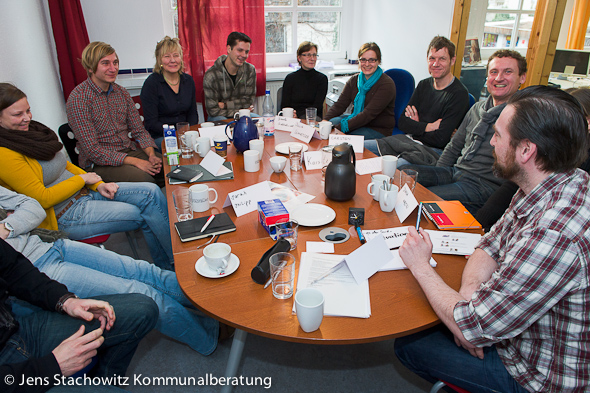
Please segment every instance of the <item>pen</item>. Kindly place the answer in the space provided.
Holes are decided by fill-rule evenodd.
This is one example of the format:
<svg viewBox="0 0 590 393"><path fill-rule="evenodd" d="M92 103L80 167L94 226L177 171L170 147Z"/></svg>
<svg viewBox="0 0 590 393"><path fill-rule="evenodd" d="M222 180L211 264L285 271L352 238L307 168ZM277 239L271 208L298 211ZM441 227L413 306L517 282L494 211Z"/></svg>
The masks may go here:
<svg viewBox="0 0 590 393"><path fill-rule="evenodd" d="M264 289L266 289L272 282L272 278L269 278L267 282L265 284Z"/></svg>
<svg viewBox="0 0 590 393"><path fill-rule="evenodd" d="M200 231L201 233L204 232L213 220L215 217L215 215L213 213L206 222Z"/></svg>
<svg viewBox="0 0 590 393"><path fill-rule="evenodd" d="M419 231L420 223L421 218L422 214L423 205L422 202L420 202L418 212L416 224L416 230Z"/></svg>
<svg viewBox="0 0 590 393"><path fill-rule="evenodd" d="M310 282L310 286L321 280L338 270L344 265L344 261L342 261L336 265L329 270L324 274L318 278L317 278Z"/></svg>
<svg viewBox="0 0 590 393"><path fill-rule="evenodd" d="M355 225L356 230L360 240L361 244L365 244L366 242L366 240L360 228L361 227L357 225L356 227Z"/></svg>

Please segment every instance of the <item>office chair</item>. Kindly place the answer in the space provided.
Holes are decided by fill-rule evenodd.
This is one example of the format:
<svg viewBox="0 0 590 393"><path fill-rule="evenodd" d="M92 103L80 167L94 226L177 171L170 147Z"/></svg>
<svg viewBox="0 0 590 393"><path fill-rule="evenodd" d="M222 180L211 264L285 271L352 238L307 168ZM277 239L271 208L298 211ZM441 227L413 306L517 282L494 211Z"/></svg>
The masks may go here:
<svg viewBox="0 0 590 393"><path fill-rule="evenodd" d="M277 113L282 110L281 103L282 105L282 92L283 88L282 86L278 89L277 94L276 103L277 101L276 113Z"/></svg>
<svg viewBox="0 0 590 393"><path fill-rule="evenodd" d="M385 71L385 73L392 78L396 86L396 96L394 110L396 122L396 125L392 132L392 135L400 134L404 134L397 126L399 119L403 114L408 103L415 89L415 81L412 75L407 71L402 69L393 68Z"/></svg>
<svg viewBox="0 0 590 393"><path fill-rule="evenodd" d="M443 381L439 381L434 384L429 393L436 393L440 391L443 387L447 386L454 390L458 393L470 393L470 392L466 390L449 383Z"/></svg>
<svg viewBox="0 0 590 393"><path fill-rule="evenodd" d="M475 103L475 98L471 93L467 93L469 94L469 108L471 108Z"/></svg>
<svg viewBox="0 0 590 393"><path fill-rule="evenodd" d="M68 123L66 123L59 127L58 133L63 144L69 156L71 161L74 165L79 166L78 161L79 150L76 146L77 141L71 128ZM103 243L107 241L110 235L105 235L97 236L81 240L79 241L89 244L96 245L104 249ZM137 248L136 240L129 231L125 232L125 233L131 249L134 258L139 259Z"/></svg>

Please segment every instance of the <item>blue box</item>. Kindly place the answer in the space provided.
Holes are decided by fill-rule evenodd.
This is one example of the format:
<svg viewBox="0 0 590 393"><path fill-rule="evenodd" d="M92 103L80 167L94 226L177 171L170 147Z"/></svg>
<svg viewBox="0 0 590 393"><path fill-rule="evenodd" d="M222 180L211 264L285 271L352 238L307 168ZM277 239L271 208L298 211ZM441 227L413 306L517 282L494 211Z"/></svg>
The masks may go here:
<svg viewBox="0 0 590 393"><path fill-rule="evenodd" d="M257 201L258 207L259 220L268 233L272 236L270 226L272 226L278 222L284 222L289 221L289 213L280 200L281 199L272 199L274 200Z"/></svg>

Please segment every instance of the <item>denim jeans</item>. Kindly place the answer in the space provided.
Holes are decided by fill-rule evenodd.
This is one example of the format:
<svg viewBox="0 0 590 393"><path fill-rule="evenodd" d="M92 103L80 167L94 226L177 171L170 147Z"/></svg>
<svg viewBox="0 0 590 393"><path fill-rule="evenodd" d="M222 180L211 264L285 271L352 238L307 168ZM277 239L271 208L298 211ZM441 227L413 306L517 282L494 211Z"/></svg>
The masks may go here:
<svg viewBox="0 0 590 393"><path fill-rule="evenodd" d="M417 181L423 186L444 200L458 200L474 215L484 205L487 200L495 191L499 186L480 177L458 169L455 167L440 167L424 165L406 165L400 166L398 163L398 169L413 169L418 171L418 176Z"/></svg>
<svg viewBox="0 0 590 393"><path fill-rule="evenodd" d="M83 243L67 240L57 240L49 251L33 263L36 267L51 278L67 286L69 290L81 297L93 297L106 294L119 293L140 293L151 297L160 309L156 329L168 336L188 345L205 356L216 350L219 326L217 321L198 312L182 293L174 272L163 270L150 263L124 256Z"/></svg>
<svg viewBox="0 0 590 393"><path fill-rule="evenodd" d="M98 362L92 370L92 377L111 377L115 375L124 376L139 342L154 326L158 313L158 309L152 300L140 294L124 294L95 297L108 302L114 307L116 315L116 321L112 329L103 333L104 341L98 351ZM12 364L26 361L32 358L41 358L48 355L63 341L75 333L81 325L85 326L85 334L90 332L100 327L100 323L97 319L89 322L52 311L39 310L25 316L14 316L20 325L18 331L12 335L0 351L0 364ZM87 386L85 392L104 391L123 391L119 389L110 388L98 389L93 386ZM19 383L22 376L14 375L15 383ZM65 388L57 388L50 391L72 391ZM1 388L5 380L4 375L0 383ZM48 380L53 383L54 379L52 375Z"/></svg>
<svg viewBox="0 0 590 393"><path fill-rule="evenodd" d="M494 346L484 348L484 360L473 356L466 350L456 345L450 332L443 324L425 331L408 336L395 339L395 353L399 360L410 370L421 377L433 383L442 380L467 390L472 393L481 392L503 392L526 393L527 391L515 381L513 377L508 373L499 356Z"/></svg>
<svg viewBox="0 0 590 393"><path fill-rule="evenodd" d="M117 183L119 187L113 200L104 197L97 192L91 191L89 195L80 198L59 218L58 223L59 229L67 232L70 239L77 240L101 235L134 230L138 228L142 229L153 260L156 265L164 269L173 270L173 259L166 198L159 188L153 183L123 183Z"/></svg>
<svg viewBox="0 0 590 393"><path fill-rule="evenodd" d="M365 137L365 140L371 140L383 138L384 136L383 134L375 130L368 127L361 127L347 133L347 135L361 135ZM334 127L341 124L341 120L343 119L343 116L339 116L329 120L333 125Z"/></svg>

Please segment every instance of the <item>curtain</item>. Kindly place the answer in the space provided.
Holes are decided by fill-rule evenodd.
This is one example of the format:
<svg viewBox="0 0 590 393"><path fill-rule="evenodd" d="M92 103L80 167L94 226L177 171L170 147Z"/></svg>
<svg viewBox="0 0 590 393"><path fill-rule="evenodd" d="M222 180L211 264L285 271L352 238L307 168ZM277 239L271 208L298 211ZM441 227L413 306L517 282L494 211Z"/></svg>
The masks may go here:
<svg viewBox="0 0 590 393"><path fill-rule="evenodd" d="M63 92L66 101L75 86L87 79L87 75L79 60L83 50L89 42L89 39L84 19L82 8L79 0L48 0L54 39L56 47Z"/></svg>
<svg viewBox="0 0 590 393"><path fill-rule="evenodd" d="M575 0L566 43L565 48L568 49L576 49L580 50L584 49L585 36L590 18L590 2L587 0Z"/></svg>
<svg viewBox="0 0 590 393"><path fill-rule="evenodd" d="M238 31L247 34L252 40L251 49L247 61L255 66L257 77L257 95L264 95L266 86L265 35L264 0L178 0L178 13L179 37L184 53L185 71L193 77L195 82L197 99L204 103L203 82L203 77L206 70L211 67L217 58L223 54L227 54L226 47L227 36L233 31Z"/></svg>

